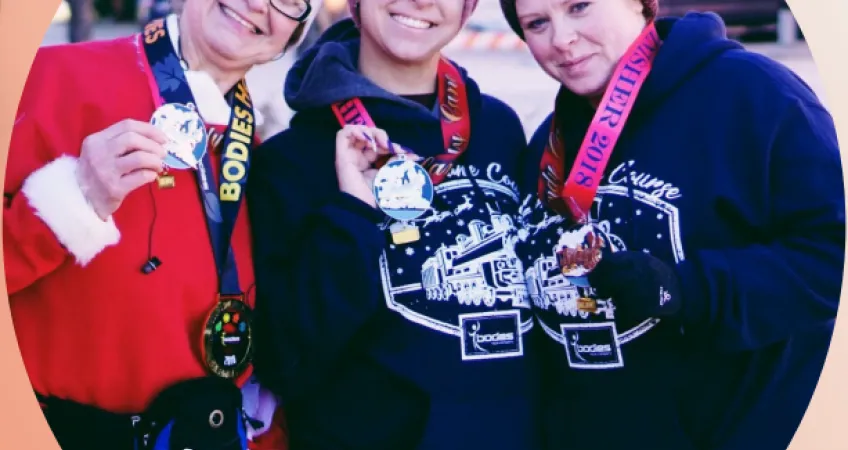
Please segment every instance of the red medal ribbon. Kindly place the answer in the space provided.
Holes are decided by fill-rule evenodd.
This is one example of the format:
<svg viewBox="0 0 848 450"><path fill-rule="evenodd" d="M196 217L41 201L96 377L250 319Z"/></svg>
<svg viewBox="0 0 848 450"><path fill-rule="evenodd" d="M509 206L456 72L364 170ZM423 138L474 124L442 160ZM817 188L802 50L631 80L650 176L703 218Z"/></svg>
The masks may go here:
<svg viewBox="0 0 848 450"><path fill-rule="evenodd" d="M438 81L437 87L445 152L436 156L428 158L421 165L428 171L434 184L440 183L447 175L457 158L466 150L470 140L471 128L470 114L466 86L464 81L458 69L445 58L440 58L437 75ZM342 126L349 124L365 125L371 127L376 126L359 98L354 98L331 105L333 111Z"/></svg>
<svg viewBox="0 0 848 450"><path fill-rule="evenodd" d="M556 123L556 111L552 121L548 142L542 155L538 185L538 194L541 201L560 214L566 215L580 223L585 222L612 152L632 109L639 92L653 65L653 61L661 44L655 25L651 21L631 45L619 62L581 145L567 180L563 184L565 165L565 148Z"/></svg>

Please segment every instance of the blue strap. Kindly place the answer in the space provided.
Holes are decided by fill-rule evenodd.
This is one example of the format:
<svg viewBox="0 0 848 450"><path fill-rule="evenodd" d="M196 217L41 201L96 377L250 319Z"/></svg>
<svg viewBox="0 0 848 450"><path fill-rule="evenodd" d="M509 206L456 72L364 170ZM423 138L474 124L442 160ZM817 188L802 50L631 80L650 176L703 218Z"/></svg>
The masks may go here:
<svg viewBox="0 0 848 450"><path fill-rule="evenodd" d="M231 245L231 239L237 216L243 200L255 130L253 105L244 78L227 95L228 104L232 106L230 120L221 145L222 152L220 172L220 179L216 183L212 170L211 151L206 151L196 171L197 179L219 278L219 293L226 295L238 295L242 293L239 285L237 268ZM146 26L143 35L144 49L161 97L165 103L196 104L178 57L175 52L163 20L159 19Z"/></svg>

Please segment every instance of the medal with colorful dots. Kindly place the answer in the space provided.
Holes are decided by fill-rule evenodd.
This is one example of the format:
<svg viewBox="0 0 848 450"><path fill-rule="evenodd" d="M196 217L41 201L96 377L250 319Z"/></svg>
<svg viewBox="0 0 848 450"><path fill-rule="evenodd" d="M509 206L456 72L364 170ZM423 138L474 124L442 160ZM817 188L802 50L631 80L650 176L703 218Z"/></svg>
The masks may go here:
<svg viewBox="0 0 848 450"><path fill-rule="evenodd" d="M244 301L243 295L230 296L220 295L216 306L210 313L207 318L204 329L202 346L204 362L211 372L223 378L232 379L241 375L250 364L253 353L251 319L251 311Z"/></svg>

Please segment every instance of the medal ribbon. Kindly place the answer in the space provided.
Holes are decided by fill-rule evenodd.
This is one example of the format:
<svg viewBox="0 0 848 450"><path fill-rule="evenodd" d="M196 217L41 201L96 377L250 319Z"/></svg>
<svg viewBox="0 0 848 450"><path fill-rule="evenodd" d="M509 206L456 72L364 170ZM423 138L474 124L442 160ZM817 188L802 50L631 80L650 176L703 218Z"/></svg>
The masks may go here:
<svg viewBox="0 0 848 450"><path fill-rule="evenodd" d="M581 145L567 180L563 183L565 167L565 148L556 123L557 115L555 110L548 141L542 156L538 184L538 195L541 201L557 212L582 223L586 221L611 154L629 116L643 83L648 76L661 43L653 22L651 22L631 45L619 62Z"/></svg>
<svg viewBox="0 0 848 450"><path fill-rule="evenodd" d="M232 107L229 125L224 132L221 144L222 152L219 183L215 181L211 159L212 135L208 140L210 149L206 151L196 173L219 278L219 292L224 295L241 295L236 264L231 245L232 232L243 200L251 149L255 134L254 113L251 98L243 78L228 95L228 102ZM148 72L152 74L162 103L196 104L162 19L158 19L147 25L141 37L148 64Z"/></svg>
<svg viewBox="0 0 848 450"><path fill-rule="evenodd" d="M428 158L421 165L428 171L434 184L440 183L447 175L457 158L463 154L469 143L471 131L470 114L466 86L458 69L446 59L442 57L439 62L437 75L438 83L437 87L444 145L445 152L436 156ZM365 125L371 127L376 126L359 98L353 98L332 105L332 109L342 127L349 124Z"/></svg>

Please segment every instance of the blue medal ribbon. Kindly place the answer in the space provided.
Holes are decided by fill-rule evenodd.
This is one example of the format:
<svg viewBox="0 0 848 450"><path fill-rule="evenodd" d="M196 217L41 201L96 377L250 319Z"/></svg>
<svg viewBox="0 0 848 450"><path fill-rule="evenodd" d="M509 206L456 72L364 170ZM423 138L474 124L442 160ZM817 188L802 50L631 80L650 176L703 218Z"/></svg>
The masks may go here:
<svg viewBox="0 0 848 450"><path fill-rule="evenodd" d="M244 78L227 95L228 104L232 106L231 116L221 144L221 154L220 179L216 182L213 172L210 151L205 152L196 172L197 179L219 278L219 293L224 296L239 296L243 293L239 284L237 268L231 244L231 239L237 216L243 200L255 130L253 105ZM146 26L143 35L144 50L160 96L165 103L196 104L178 57L175 52L163 20L159 18Z"/></svg>

